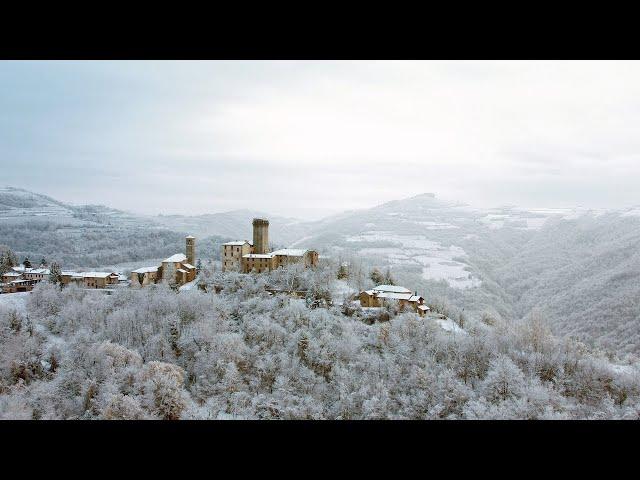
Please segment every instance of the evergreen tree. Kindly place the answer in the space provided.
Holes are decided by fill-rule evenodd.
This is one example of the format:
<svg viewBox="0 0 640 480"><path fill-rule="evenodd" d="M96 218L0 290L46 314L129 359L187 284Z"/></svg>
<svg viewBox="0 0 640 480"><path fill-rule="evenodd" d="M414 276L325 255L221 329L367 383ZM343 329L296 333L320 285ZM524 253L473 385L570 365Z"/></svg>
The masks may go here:
<svg viewBox="0 0 640 480"><path fill-rule="evenodd" d="M50 269L49 281L54 284L62 284L62 279L61 270L59 265L57 262L53 262Z"/></svg>
<svg viewBox="0 0 640 480"><path fill-rule="evenodd" d="M30 268L33 266L28 258L29 257L25 257L23 261L23 264L25 268Z"/></svg>
<svg viewBox="0 0 640 480"><path fill-rule="evenodd" d="M12 267L16 265L17 259L13 252L8 246L4 245L0 245L0 274L3 274L11 270Z"/></svg>
<svg viewBox="0 0 640 480"><path fill-rule="evenodd" d="M342 263L339 268L337 276L338 279L343 279L348 278L348 267L346 263Z"/></svg>
<svg viewBox="0 0 640 480"><path fill-rule="evenodd" d="M377 285L384 284L385 280L385 278L383 274L376 268L375 268L371 271L370 275L370 279Z"/></svg>
<svg viewBox="0 0 640 480"><path fill-rule="evenodd" d="M196 273L198 273L200 272L202 268L202 264L201 259L199 259L197 260L196 269Z"/></svg>
<svg viewBox="0 0 640 480"><path fill-rule="evenodd" d="M47 265L46 259L44 257L42 258L40 263L42 267L46 267Z"/></svg>

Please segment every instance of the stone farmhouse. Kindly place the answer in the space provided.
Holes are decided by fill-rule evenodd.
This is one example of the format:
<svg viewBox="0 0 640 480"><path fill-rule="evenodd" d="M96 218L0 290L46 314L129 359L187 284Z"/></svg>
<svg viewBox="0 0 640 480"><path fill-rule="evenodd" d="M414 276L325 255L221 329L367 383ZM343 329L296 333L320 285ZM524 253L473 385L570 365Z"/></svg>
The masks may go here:
<svg viewBox="0 0 640 480"><path fill-rule="evenodd" d="M175 254L163 260L159 266L154 266L144 267L131 271L131 287L141 287L152 284L161 283L177 286L181 286L194 280L196 276L195 257L195 238L192 236L187 236L185 245L186 249L186 255L182 253Z"/></svg>
<svg viewBox="0 0 640 480"><path fill-rule="evenodd" d="M268 237L269 220L256 218L253 222L253 243L246 240L223 243L221 253L222 271L236 271L244 273L249 273L253 271L260 273L273 270L283 266L294 264L302 264L306 267L315 267L318 263L318 254L315 250L286 248L270 252Z"/></svg>
<svg viewBox="0 0 640 480"><path fill-rule="evenodd" d="M410 290L403 287L392 285L378 285L372 289L364 291L359 294L360 305L363 307L375 307L379 308L389 305L394 305L401 309L406 309L413 310L421 316L423 316L430 310L428 306L424 304L424 298L414 293Z"/></svg>
<svg viewBox="0 0 640 480"><path fill-rule="evenodd" d="M74 284L81 288L94 289L101 289L108 288L112 286L119 285L120 281L120 275L115 272L84 272L62 271L61 274L61 282L63 286Z"/></svg>
<svg viewBox="0 0 640 480"><path fill-rule="evenodd" d="M90 288L94 289L99 288L106 288L120 284L120 276L115 272L76 272L62 271L60 275L62 285L76 285L82 288Z"/></svg>
<svg viewBox="0 0 640 480"><path fill-rule="evenodd" d="M42 268L30 268L20 265L3 274L0 279L2 283L2 293L11 293L31 291L35 285L48 277L50 273L49 269L41 267Z"/></svg>

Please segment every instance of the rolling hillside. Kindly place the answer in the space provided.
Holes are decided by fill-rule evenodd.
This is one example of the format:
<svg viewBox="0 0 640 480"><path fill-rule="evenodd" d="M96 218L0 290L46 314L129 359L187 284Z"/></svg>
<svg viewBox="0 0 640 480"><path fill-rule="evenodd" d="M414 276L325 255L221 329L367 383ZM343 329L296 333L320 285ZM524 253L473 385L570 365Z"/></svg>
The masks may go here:
<svg viewBox="0 0 640 480"><path fill-rule="evenodd" d="M346 212L313 223L246 210L195 216L140 216L102 206L72 206L26 190L7 187L0 190L0 244L7 244L21 257L56 259L69 268L96 267L157 259L183 249L183 236L188 233L197 236L200 258L217 258L221 242L231 239L251 239L251 218L258 216L270 218L270 241L275 246L313 247L326 257L359 263L368 270L373 266L390 269L397 282L420 291L430 299L440 299L464 309L465 314L478 316L486 312L509 319L519 319L537 310L548 320L555 333L570 335L624 352L640 353L640 208L610 211L577 208L525 209L509 206L491 209L478 209L462 204L442 202L431 193L386 203L369 209Z"/></svg>

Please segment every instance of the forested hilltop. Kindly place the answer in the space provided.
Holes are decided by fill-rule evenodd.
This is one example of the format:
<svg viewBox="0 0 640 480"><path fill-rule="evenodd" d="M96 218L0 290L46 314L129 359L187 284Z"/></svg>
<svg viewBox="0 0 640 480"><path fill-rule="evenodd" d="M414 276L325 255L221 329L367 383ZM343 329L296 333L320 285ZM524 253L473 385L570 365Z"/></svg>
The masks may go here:
<svg viewBox="0 0 640 480"><path fill-rule="evenodd" d="M43 282L27 295L24 309L0 304L0 418L51 419L196 419L217 418L273 419L548 419L605 418L638 419L640 412L640 380L637 360L623 362L575 341L560 340L552 335L542 316L535 314L518 323L488 316L460 320L458 328L445 330L439 322L407 312L388 311L389 321L365 323L362 310L344 297L361 279L336 280L336 267L329 265L315 271L287 268L269 274L251 275L201 272L207 283L219 287L208 292L194 290L177 293L162 286L118 290L111 295ZM307 299L295 299L284 294L268 295L265 287L307 290ZM456 319L461 312L456 306L438 305Z"/></svg>
<svg viewBox="0 0 640 480"><path fill-rule="evenodd" d="M275 247L314 248L324 257L360 263L367 268L390 269L399 282L421 292L430 298L439 297L461 308L471 317L478 318L486 311L505 321L515 321L528 317L535 311L541 312L555 335L572 337L592 346L622 353L640 354L640 208L604 211L581 208L557 208L523 209L510 206L480 210L463 204L442 201L432 194L424 194L362 210L346 212L313 223L270 215L270 239ZM197 255L204 262L219 259L221 243L228 240L251 238L251 218L265 214L246 210L198 216L140 216L100 206L73 206L22 189L0 188L0 245L7 245L21 259L56 261L66 269L130 268L151 265L184 249L184 235L195 234Z"/></svg>
<svg viewBox="0 0 640 480"><path fill-rule="evenodd" d="M56 261L66 269L90 269L105 268L120 264L165 258L184 249L184 237L189 234L197 236L198 255L204 259L219 259L220 245L225 241L237 238L250 238L251 216L265 215L246 210L199 216L162 215L154 216L133 214L101 205L70 205L40 194L18 188L0 187L0 245L7 245L21 260L26 257L39 260L44 257L49 263ZM271 216L272 222L277 230L274 238L284 237L281 241L298 236L295 220Z"/></svg>

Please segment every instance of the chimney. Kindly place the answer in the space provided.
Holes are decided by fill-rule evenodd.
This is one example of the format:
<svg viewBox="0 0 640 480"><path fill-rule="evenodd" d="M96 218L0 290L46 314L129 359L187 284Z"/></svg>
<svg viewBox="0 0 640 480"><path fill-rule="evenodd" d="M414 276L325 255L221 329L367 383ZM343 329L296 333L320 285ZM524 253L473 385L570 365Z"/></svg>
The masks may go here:
<svg viewBox="0 0 640 480"><path fill-rule="evenodd" d="M268 238L268 231L269 221L265 219L255 218L253 220L253 236L254 254L264 254L269 253Z"/></svg>
<svg viewBox="0 0 640 480"><path fill-rule="evenodd" d="M195 238L190 235L186 237L186 251L187 261L190 265L195 266L195 260L196 262L195 253Z"/></svg>

